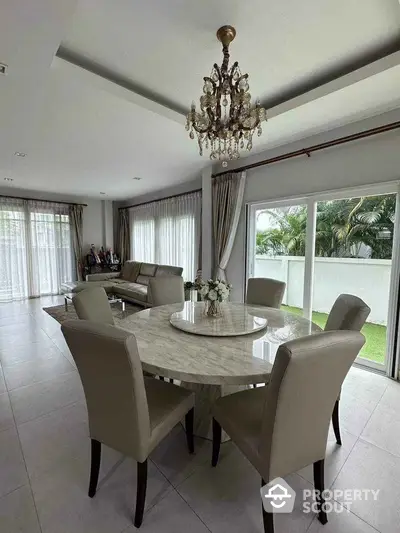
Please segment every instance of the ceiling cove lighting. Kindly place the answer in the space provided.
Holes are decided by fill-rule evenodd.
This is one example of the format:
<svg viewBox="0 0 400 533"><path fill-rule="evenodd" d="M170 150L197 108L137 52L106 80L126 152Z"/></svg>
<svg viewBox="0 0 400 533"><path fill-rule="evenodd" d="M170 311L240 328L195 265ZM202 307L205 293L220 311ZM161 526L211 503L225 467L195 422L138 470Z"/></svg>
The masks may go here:
<svg viewBox="0 0 400 533"><path fill-rule="evenodd" d="M229 46L236 35L236 30L231 26L222 26L217 32L217 38L222 44L223 60L221 66L214 64L209 77L204 77L203 94L200 98L200 112L196 111L195 103L192 103L191 110L187 116L186 127L190 138L194 139L196 134L200 155L203 155L203 148L210 149L210 160L221 160L223 166L227 167L227 160L239 159L239 149L251 150L253 145L253 135L257 129L257 135L261 137L262 131L261 121L266 120L266 112L257 99L255 105L251 105L251 95L249 91L248 74L242 74L237 61L229 67Z"/></svg>

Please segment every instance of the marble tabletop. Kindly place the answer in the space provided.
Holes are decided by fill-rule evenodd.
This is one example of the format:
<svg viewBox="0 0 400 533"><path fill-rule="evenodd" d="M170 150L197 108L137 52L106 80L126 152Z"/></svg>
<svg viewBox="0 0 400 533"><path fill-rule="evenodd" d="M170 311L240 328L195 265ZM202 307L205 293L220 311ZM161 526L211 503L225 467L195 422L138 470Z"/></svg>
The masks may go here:
<svg viewBox="0 0 400 533"><path fill-rule="evenodd" d="M177 328L192 334L218 337L237 336L252 334L265 328L268 322L266 318L255 316L254 311L251 313L245 305L239 304L234 304L226 302L221 304L222 313L216 317L210 317L206 315L204 302L197 302L186 305L182 311L178 311L172 314L170 318L170 323Z"/></svg>
<svg viewBox="0 0 400 533"><path fill-rule="evenodd" d="M173 313L183 311L205 303L186 302L182 304L175 304L151 308L131 315L119 321L119 326L134 333L137 341L140 356L144 370L162 376L188 382L212 385L245 385L253 383L263 383L271 371L276 352L280 344L304 336L321 331L317 325L304 318L285 311L259 306L225 303L228 306L240 306L251 315L267 319L267 327L260 331L247 336L233 337L200 337L177 329L170 324L170 318Z"/></svg>

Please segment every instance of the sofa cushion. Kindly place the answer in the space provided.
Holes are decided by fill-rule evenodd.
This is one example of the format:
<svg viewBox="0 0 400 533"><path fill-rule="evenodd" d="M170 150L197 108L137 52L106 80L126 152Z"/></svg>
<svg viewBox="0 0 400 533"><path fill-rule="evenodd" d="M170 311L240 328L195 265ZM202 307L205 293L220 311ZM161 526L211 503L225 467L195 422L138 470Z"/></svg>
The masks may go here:
<svg viewBox="0 0 400 533"><path fill-rule="evenodd" d="M121 273L121 279L126 281L135 282L140 270L141 264L140 262L134 261L126 261L123 266Z"/></svg>
<svg viewBox="0 0 400 533"><path fill-rule="evenodd" d="M181 276L184 268L180 267L173 266L167 265L159 265L156 272L156 277L164 275L171 276Z"/></svg>
<svg viewBox="0 0 400 533"><path fill-rule="evenodd" d="M130 298L141 301L147 302L147 294L148 288L146 285L142 285L137 283L126 283L115 286L115 293L123 298L124 297Z"/></svg>
<svg viewBox="0 0 400 533"><path fill-rule="evenodd" d="M90 281L88 282L78 282L71 292L76 293L80 292L83 290L85 290L98 287L103 287L107 293L113 293L115 285L114 281Z"/></svg>
<svg viewBox="0 0 400 533"><path fill-rule="evenodd" d="M147 286L149 285L149 280L155 276L151 276L139 275L136 280L136 283Z"/></svg>
<svg viewBox="0 0 400 533"><path fill-rule="evenodd" d="M140 275L143 276L147 276L154 277L156 273L157 267L159 265L148 263L142 263L140 267Z"/></svg>

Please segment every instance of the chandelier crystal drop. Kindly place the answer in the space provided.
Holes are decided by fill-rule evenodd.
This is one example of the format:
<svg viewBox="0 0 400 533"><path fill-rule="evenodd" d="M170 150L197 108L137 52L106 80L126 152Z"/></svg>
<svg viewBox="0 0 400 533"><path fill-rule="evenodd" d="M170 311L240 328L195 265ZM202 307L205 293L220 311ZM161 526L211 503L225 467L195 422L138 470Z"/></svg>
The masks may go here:
<svg viewBox="0 0 400 533"><path fill-rule="evenodd" d="M251 95L249 91L248 74L242 74L237 61L229 67L229 44L235 38L236 30L231 26L222 26L217 33L217 37L222 44L223 60L221 67L214 63L210 76L204 78L203 94L200 98L200 111L196 110L195 103L192 103L191 109L187 116L186 127L191 139L197 138L199 149L199 154L203 156L203 149L210 150L210 160L221 160L223 166L227 167L227 161L240 158L239 150L244 149L251 151L253 144L253 136L256 131L259 137L262 133L261 121L266 120L266 112L257 99L255 106L251 106Z"/></svg>

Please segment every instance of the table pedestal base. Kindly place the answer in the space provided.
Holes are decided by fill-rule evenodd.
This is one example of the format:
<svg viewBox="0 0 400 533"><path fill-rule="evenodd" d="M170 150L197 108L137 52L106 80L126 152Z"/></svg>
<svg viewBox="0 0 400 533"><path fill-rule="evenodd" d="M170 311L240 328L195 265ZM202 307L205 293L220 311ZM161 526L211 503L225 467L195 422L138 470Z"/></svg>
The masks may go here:
<svg viewBox="0 0 400 533"><path fill-rule="evenodd" d="M249 388L247 385L240 386L230 385L208 385L185 382L181 382L181 386L195 392L194 425L194 435L212 440L212 406L216 400L222 396L228 395ZM222 430L222 442L230 440L230 437Z"/></svg>

